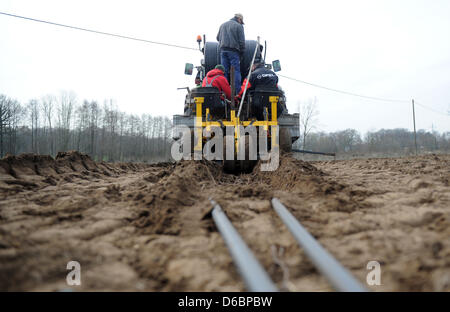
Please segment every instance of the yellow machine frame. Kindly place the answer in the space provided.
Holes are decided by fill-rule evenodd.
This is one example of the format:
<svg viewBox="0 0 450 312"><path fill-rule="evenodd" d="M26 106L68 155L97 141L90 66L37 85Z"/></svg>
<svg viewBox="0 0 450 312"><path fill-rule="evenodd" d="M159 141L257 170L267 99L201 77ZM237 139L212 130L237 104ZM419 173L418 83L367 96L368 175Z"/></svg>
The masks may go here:
<svg viewBox="0 0 450 312"><path fill-rule="evenodd" d="M265 108L266 112L266 120L260 121L256 120L242 121L236 115L236 110L230 110L230 120L222 120L221 122L215 121L210 121L210 115L209 108L206 109L205 121L203 120L202 111L202 106L204 102L204 97L194 97L196 108L195 129L197 137L197 141L194 147L194 151L202 151L202 134L204 126L209 131L212 127L231 126L235 127L234 135L235 139L235 151L238 151L239 140L240 136L239 130L241 126L247 127L251 124L255 126L263 126L265 131L269 130L269 126L278 126L277 113L277 105L279 100L279 96L270 96L269 100L271 104L272 117L270 121L268 118L268 112L267 107ZM272 133L271 138L273 147L276 143L276 134Z"/></svg>

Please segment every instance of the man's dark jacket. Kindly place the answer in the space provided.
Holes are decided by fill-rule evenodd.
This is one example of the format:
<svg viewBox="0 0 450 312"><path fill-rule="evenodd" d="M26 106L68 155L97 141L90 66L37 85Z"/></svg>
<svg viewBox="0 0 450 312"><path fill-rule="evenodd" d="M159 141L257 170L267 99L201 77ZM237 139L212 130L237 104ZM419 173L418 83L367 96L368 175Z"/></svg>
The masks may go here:
<svg viewBox="0 0 450 312"><path fill-rule="evenodd" d="M278 77L273 71L266 68L262 65L260 65L251 73L248 85L246 90L253 90L259 88L277 88L278 81ZM245 86L247 78L246 80L245 78L242 84L241 90L238 96L242 96Z"/></svg>
<svg viewBox="0 0 450 312"><path fill-rule="evenodd" d="M271 70L266 68L262 65L258 67L252 72L252 73L249 80L249 83L252 89L262 87L269 87L276 88L277 86L278 80L278 76Z"/></svg>
<svg viewBox="0 0 450 312"><path fill-rule="evenodd" d="M242 25L237 21L237 18L233 18L226 22L221 25L217 36L217 40L219 43L219 50L226 50L240 52L238 53L243 54L245 47L245 40L244 29Z"/></svg>

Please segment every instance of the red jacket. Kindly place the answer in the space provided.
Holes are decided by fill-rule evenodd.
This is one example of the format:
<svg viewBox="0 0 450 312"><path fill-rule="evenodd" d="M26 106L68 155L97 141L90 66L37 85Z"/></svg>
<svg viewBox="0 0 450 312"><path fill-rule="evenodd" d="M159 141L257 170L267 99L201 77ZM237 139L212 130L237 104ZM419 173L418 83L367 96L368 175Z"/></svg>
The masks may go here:
<svg viewBox="0 0 450 312"><path fill-rule="evenodd" d="M240 92L239 93L237 96L237 97L241 98L243 94L245 87L247 79L245 78L243 81ZM249 89L250 89L252 85L251 84L249 80L247 87L247 92L248 90Z"/></svg>
<svg viewBox="0 0 450 312"><path fill-rule="evenodd" d="M218 69L213 69L207 73L207 75L203 80L202 87L206 87L205 86L212 81L212 86L217 88L219 91L223 91L228 99L232 98L231 97L231 88L229 84L222 71ZM216 78L214 80L214 77L218 77Z"/></svg>

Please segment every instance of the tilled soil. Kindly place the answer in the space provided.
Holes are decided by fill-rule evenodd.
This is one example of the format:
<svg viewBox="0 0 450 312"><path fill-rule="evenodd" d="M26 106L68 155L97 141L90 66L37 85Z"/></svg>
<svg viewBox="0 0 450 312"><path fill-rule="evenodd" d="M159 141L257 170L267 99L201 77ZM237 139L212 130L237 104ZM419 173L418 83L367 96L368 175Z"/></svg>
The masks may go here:
<svg viewBox="0 0 450 312"><path fill-rule="evenodd" d="M226 247L211 218L209 197L220 204L236 228L281 290L292 291L329 291L333 289L315 269L271 207L271 197L278 197L303 225L346 267L364 284L369 271L366 267L369 261L376 260L381 264L381 286L366 286L374 291L450 291L450 155L433 155L407 158L312 162L303 162L288 155L282 156L279 169L274 172L261 172L258 165L252 173L238 176L224 173L218 164L201 161L183 161L176 164L162 163L156 165L95 163L88 156L75 152L59 153L56 158L28 154L3 158L0 162L0 291L92 291L96 290L119 291L241 291L245 288ZM81 266L81 286L68 286L66 281L68 261L78 261Z"/></svg>

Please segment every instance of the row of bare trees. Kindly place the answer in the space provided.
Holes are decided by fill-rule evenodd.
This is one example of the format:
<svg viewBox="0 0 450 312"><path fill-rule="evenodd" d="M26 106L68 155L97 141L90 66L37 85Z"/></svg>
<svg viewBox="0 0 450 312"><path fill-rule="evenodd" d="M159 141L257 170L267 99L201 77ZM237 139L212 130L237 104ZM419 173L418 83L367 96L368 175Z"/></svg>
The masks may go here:
<svg viewBox="0 0 450 312"><path fill-rule="evenodd" d="M407 129L398 128L400 129L383 129L376 131L370 131L362 135L354 129L348 129L331 133L321 132L312 132L308 134L304 147L301 139L296 145L301 144L302 149L325 152L330 152L348 154L382 154L387 155L394 154L407 155L415 153L415 148L414 133ZM443 133L433 132L428 132L420 129L417 133L417 144L419 152L450 152L450 132Z"/></svg>
<svg viewBox="0 0 450 312"><path fill-rule="evenodd" d="M171 141L171 121L166 117L143 114L139 116L120 112L113 100L105 100L101 105L95 101L84 100L80 104L73 92L61 92L58 96L48 95L41 98L31 100L25 105L4 95L0 95L0 158L7 153L13 154L30 153L55 155L60 151L77 150L88 154L96 160L113 161L156 161L169 160Z"/></svg>
<svg viewBox="0 0 450 312"><path fill-rule="evenodd" d="M318 114L316 98L309 100L302 104L298 103L300 130L300 139L294 144L294 148L315 151L340 153L349 154L401 154L406 155L415 153L415 149L414 132L402 128L396 129L382 129L378 131L370 131L362 135L354 129L350 129L329 133L321 131L317 131ZM428 152L439 151L450 152L450 132L440 133L433 131L429 132L424 130L417 131L417 146L419 152Z"/></svg>
<svg viewBox="0 0 450 312"><path fill-rule="evenodd" d="M170 159L171 135L171 121L166 117L156 117L146 114L139 116L119 111L113 100L105 100L101 105L95 101L83 101L79 103L73 92L61 92L58 96L50 95L31 100L25 105L4 95L0 95L0 158L7 153L13 154L30 153L55 155L60 151L76 150L89 154L94 160L115 161L161 161ZM363 136L354 129L350 129L329 133L315 131L318 113L315 99L309 101L300 108L300 139L295 143L294 148L326 152L362 154L373 153L394 153L409 154L415 152L414 136L412 132L406 129L393 129L368 132ZM418 151L450 151L450 133L427 132L420 129L417 134Z"/></svg>

